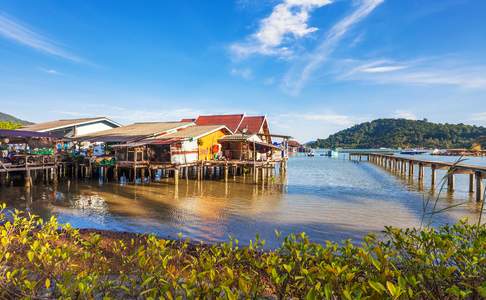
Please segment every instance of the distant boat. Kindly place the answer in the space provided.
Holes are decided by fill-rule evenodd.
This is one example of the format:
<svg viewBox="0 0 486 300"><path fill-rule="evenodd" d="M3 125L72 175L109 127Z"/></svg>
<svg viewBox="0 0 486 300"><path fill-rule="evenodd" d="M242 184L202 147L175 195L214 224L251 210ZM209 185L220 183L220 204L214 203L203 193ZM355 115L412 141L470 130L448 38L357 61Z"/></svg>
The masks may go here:
<svg viewBox="0 0 486 300"><path fill-rule="evenodd" d="M315 155L316 154L312 151L310 152L308 152L307 155L309 157L314 157Z"/></svg>
<svg viewBox="0 0 486 300"><path fill-rule="evenodd" d="M428 151L424 150L419 150L414 149L410 150L405 150L400 152L400 154L409 155L415 155L428 153Z"/></svg>

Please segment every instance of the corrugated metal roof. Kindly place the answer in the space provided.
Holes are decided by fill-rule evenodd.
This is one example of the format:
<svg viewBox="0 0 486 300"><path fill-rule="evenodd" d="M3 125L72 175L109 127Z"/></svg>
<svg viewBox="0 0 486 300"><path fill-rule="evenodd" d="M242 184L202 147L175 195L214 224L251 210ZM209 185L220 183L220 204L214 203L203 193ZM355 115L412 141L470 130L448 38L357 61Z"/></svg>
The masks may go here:
<svg viewBox="0 0 486 300"><path fill-rule="evenodd" d="M67 119L59 120L40 123L30 125L22 127L23 130L36 131L47 131L69 127L99 121L107 121L117 126L121 126L119 124L105 117L95 117L93 118L89 118Z"/></svg>
<svg viewBox="0 0 486 300"><path fill-rule="evenodd" d="M220 141L247 141L253 139L255 139L255 135L247 134L235 134L231 135L228 135L223 137L218 140Z"/></svg>
<svg viewBox="0 0 486 300"><path fill-rule="evenodd" d="M183 122L148 122L146 123L136 123L129 125L90 134L80 137L85 140L104 142L124 142L147 138L165 133L172 130L178 130L192 125L195 123Z"/></svg>
<svg viewBox="0 0 486 300"><path fill-rule="evenodd" d="M196 120L196 124L199 125L203 126L208 125L224 125L230 130L234 133L236 132L242 121L244 116L244 114L233 114L231 115L213 115L199 116Z"/></svg>
<svg viewBox="0 0 486 300"><path fill-rule="evenodd" d="M160 139L183 138L199 138L203 136L207 135L219 130L225 130L228 134L232 134L231 133L227 127L223 125L215 125L201 126L195 125L197 126L193 126L185 128L173 133L165 135L159 138Z"/></svg>

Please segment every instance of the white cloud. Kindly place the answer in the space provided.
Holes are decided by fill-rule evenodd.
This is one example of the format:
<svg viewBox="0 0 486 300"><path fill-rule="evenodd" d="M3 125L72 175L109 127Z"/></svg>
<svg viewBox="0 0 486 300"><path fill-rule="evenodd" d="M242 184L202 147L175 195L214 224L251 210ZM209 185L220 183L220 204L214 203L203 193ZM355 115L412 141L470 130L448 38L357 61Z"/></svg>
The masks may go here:
<svg viewBox="0 0 486 300"><path fill-rule="evenodd" d="M417 120L417 116L413 113L409 111L403 110L396 110L393 115L394 118L400 118L404 119Z"/></svg>
<svg viewBox="0 0 486 300"><path fill-rule="evenodd" d="M231 74L231 75L235 76L240 77L247 80L251 79L253 77L253 73L251 69L249 68L232 68L230 72Z"/></svg>
<svg viewBox="0 0 486 300"><path fill-rule="evenodd" d="M331 0L286 0L275 6L271 14L265 19L261 20L259 30L253 34L243 43L234 43L231 47L232 52L239 57L245 57L254 54L288 56L292 54L291 46L288 45L290 41L304 37L318 30L316 27L309 27L308 22L310 13L315 9L330 4Z"/></svg>
<svg viewBox="0 0 486 300"><path fill-rule="evenodd" d="M459 61L445 57L428 59L424 58L410 61L399 62L383 59L367 62L348 60L345 64L337 78L343 80L356 80L382 84L434 85L448 85L471 89L486 88L486 65Z"/></svg>
<svg viewBox="0 0 486 300"><path fill-rule="evenodd" d="M357 8L352 13L341 20L332 27L326 35L325 39L320 44L304 61L300 61L297 68L293 68L288 72L283 86L292 94L298 94L305 84L316 70L319 67L323 64L338 45L345 34L351 29L353 25L361 21L366 17L379 5L385 1L383 0L363 0Z"/></svg>
<svg viewBox="0 0 486 300"><path fill-rule="evenodd" d="M370 67L365 68L361 70L361 72L368 73L385 73L392 72L407 68L406 66L395 66L387 65L389 66Z"/></svg>
<svg viewBox="0 0 486 300"><path fill-rule="evenodd" d="M64 74L58 71L53 69L43 68L39 68L39 70L50 75L62 75Z"/></svg>
<svg viewBox="0 0 486 300"><path fill-rule="evenodd" d="M12 18L0 13L0 36L36 50L45 53L76 62L84 62L81 58L65 50L55 42L36 32Z"/></svg>

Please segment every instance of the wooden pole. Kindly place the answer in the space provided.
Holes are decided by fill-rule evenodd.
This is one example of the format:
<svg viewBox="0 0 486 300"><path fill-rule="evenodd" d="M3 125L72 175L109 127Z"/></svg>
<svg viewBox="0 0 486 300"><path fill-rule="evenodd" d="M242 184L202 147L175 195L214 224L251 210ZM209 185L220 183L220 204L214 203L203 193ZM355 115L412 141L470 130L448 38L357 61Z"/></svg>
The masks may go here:
<svg viewBox="0 0 486 300"><path fill-rule="evenodd" d="M177 185L178 185L179 181L179 169L177 166L174 171L174 184Z"/></svg>
<svg viewBox="0 0 486 300"><path fill-rule="evenodd" d="M453 192L454 190L454 175L453 171L449 170L448 172L449 172L447 176L448 188L448 192Z"/></svg>
<svg viewBox="0 0 486 300"><path fill-rule="evenodd" d="M482 177L482 173L480 172L475 172L476 182L476 201L479 202L484 201L483 196L483 188Z"/></svg>
<svg viewBox="0 0 486 300"><path fill-rule="evenodd" d="M424 175L424 165L421 163L419 163L419 173L418 177L419 181L423 181Z"/></svg>
<svg viewBox="0 0 486 300"><path fill-rule="evenodd" d="M469 174L469 193L473 193L474 191L474 178L475 180L474 176L475 178L474 174Z"/></svg>
<svg viewBox="0 0 486 300"><path fill-rule="evenodd" d="M434 189L436 184L436 165L432 165L431 168L431 185L432 189Z"/></svg>

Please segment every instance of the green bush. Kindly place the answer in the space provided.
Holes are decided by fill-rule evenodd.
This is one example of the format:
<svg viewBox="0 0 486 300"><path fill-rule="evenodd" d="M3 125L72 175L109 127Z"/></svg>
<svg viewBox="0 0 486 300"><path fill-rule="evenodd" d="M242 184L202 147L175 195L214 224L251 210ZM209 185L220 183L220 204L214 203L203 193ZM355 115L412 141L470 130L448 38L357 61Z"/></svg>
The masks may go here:
<svg viewBox="0 0 486 300"><path fill-rule="evenodd" d="M22 124L14 122L8 121L0 121L0 129L4 129L13 130L18 129L22 127Z"/></svg>
<svg viewBox="0 0 486 300"><path fill-rule="evenodd" d="M305 299L478 299L486 296L486 226L468 225L465 221L435 229L408 229L386 228L384 238L368 235L360 246L347 242L340 244L328 242L324 245L312 243L304 233L283 238L281 246L273 250L263 250L264 242L258 238L247 246L240 246L238 240L234 239L226 243L211 245L190 242L186 240L164 240L151 235L118 234L110 232L88 232L74 229L69 225L60 225L54 217L47 221L26 213L16 211L7 218L4 206L0 213L0 240L0 298L135 299L145 298L182 299L288 299L292 298Z"/></svg>

